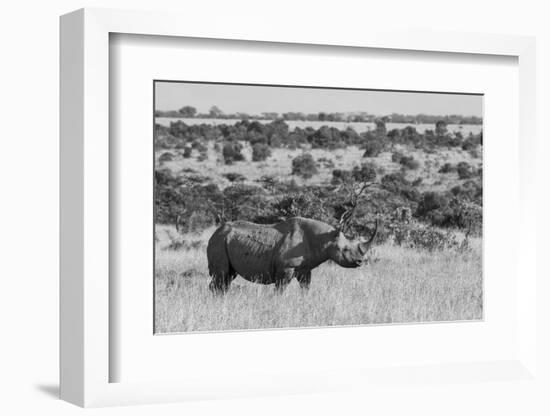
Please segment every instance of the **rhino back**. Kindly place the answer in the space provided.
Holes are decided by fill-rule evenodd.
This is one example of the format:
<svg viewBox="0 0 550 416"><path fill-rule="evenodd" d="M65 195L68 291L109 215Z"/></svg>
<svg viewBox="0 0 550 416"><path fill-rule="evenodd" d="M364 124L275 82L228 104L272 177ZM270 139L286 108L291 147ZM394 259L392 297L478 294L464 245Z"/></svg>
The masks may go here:
<svg viewBox="0 0 550 416"><path fill-rule="evenodd" d="M245 222L236 222L231 225L231 229L226 238L227 252L232 268L245 279L268 284L274 282L273 269L273 260L278 247L283 236L283 234L273 226L261 225Z"/></svg>

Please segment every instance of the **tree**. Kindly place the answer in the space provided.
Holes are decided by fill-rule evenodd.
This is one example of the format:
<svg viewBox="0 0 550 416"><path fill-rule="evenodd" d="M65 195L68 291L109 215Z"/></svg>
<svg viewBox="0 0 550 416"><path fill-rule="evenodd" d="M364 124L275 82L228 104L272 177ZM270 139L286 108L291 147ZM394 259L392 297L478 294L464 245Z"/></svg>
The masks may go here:
<svg viewBox="0 0 550 416"><path fill-rule="evenodd" d="M385 135L387 131L386 128L387 117L381 117L383 118L378 118L374 120L375 126L375 132L381 135Z"/></svg>
<svg viewBox="0 0 550 416"><path fill-rule="evenodd" d="M276 120L278 117L278 113L276 112L263 112L262 115L263 118L269 120Z"/></svg>
<svg viewBox="0 0 550 416"><path fill-rule="evenodd" d="M438 122L437 120L435 127L435 131L437 136L442 136L446 134L447 132L447 124L445 121L441 120L439 120Z"/></svg>
<svg viewBox="0 0 550 416"><path fill-rule="evenodd" d="M223 147L222 153L226 164L231 164L235 161L241 161L245 159L241 152L242 150L242 145L238 142L226 142Z"/></svg>
<svg viewBox="0 0 550 416"><path fill-rule="evenodd" d="M216 106L215 105L210 108L209 113L210 117L215 118L221 118L223 115L223 111Z"/></svg>
<svg viewBox="0 0 550 416"><path fill-rule="evenodd" d="M292 164L292 175L298 175L306 179L310 178L314 175L318 173L317 167L313 158L310 153L305 153L293 159Z"/></svg>
<svg viewBox="0 0 550 416"><path fill-rule="evenodd" d="M270 147L265 144L261 143L257 143L252 146L252 160L255 161L261 161L265 160L271 155L271 151Z"/></svg>
<svg viewBox="0 0 550 416"><path fill-rule="evenodd" d="M182 117L191 118L195 116L197 112L196 108L191 106L185 106L179 109L179 111Z"/></svg>

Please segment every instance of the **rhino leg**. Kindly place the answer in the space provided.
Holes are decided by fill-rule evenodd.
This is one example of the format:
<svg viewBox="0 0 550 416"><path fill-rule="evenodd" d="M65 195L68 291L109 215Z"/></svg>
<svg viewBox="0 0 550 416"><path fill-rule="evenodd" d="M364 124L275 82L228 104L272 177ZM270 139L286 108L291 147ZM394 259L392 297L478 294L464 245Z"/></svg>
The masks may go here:
<svg viewBox="0 0 550 416"><path fill-rule="evenodd" d="M300 289L308 290L310 286L311 280L311 272L312 271L309 270L305 271L297 272L296 277L300 285Z"/></svg>
<svg viewBox="0 0 550 416"><path fill-rule="evenodd" d="M217 271L212 274L212 279L209 285L209 289L215 294L224 294L227 292L232 281L235 279L236 275L235 271L230 268L226 271Z"/></svg>
<svg viewBox="0 0 550 416"><path fill-rule="evenodd" d="M226 254L223 251L218 257L209 261L209 273L212 278L208 288L215 294L225 294L228 290L231 283L236 278L236 272L232 267Z"/></svg>
<svg viewBox="0 0 550 416"><path fill-rule="evenodd" d="M284 290L288 285L294 276L294 270L292 269L284 269L279 272L276 273L275 288L277 293L282 293Z"/></svg>

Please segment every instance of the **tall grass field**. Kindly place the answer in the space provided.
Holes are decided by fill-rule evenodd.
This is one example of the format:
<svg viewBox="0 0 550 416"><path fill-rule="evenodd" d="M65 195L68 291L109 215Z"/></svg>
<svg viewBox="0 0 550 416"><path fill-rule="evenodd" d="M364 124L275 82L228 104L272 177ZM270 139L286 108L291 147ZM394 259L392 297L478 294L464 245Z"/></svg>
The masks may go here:
<svg viewBox="0 0 550 416"><path fill-rule="evenodd" d="M328 262L313 270L310 291L302 291L296 281L292 282L281 295L275 292L274 287L251 283L239 277L234 280L226 296L214 296L208 289L209 278L206 257L206 244L215 227L200 232L179 235L174 227L160 224L156 228L155 333L161 333L329 326L472 320L482 319L483 301L481 238L469 238L467 248L430 251L397 246L390 242L374 247L371 263L358 269L345 269Z"/></svg>

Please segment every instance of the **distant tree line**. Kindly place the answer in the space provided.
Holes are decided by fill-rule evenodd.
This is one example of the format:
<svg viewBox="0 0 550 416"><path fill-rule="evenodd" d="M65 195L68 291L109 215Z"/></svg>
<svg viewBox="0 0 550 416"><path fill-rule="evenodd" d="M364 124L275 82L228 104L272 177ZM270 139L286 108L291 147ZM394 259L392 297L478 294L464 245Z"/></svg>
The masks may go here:
<svg viewBox="0 0 550 416"><path fill-rule="evenodd" d="M322 112L314 113L292 112L279 113L277 112L264 112L260 114L250 114L242 112L232 113L226 113L216 106L212 106L208 113L199 113L195 107L186 105L178 110L170 110L166 111L158 110L155 111L155 117L178 118L190 118L244 120L275 120L279 119L287 121L306 121L349 122L374 122L380 117L364 112ZM380 118L387 122L417 124L433 124L439 121L445 122L447 124L482 124L482 118L475 116L451 115L440 116L425 114L408 115L393 113Z"/></svg>
<svg viewBox="0 0 550 416"><path fill-rule="evenodd" d="M395 128L388 131L384 119L375 119L375 128L358 134L353 128L340 129L324 125L316 129L312 127L290 129L284 120L278 119L268 123L252 120L240 120L233 124L223 124L215 125L206 123L190 125L181 120L171 122L169 127L156 124L155 145L156 150L165 149L183 150L189 157L193 148L205 156L207 149L205 142L215 142L220 148L226 164L244 160L242 143L247 142L253 147L252 161L261 161L267 159L271 154L271 149L284 147L291 149L307 147L332 150L354 145L364 150L364 157L374 158L397 143L432 152L437 148L446 148L459 147L476 155L483 142L483 134L471 134L465 137L459 132L453 133L449 132L445 121L439 119L435 124L435 129L428 129L421 133L411 126L400 129ZM411 169L416 169L414 160L405 157L394 160Z"/></svg>

